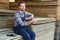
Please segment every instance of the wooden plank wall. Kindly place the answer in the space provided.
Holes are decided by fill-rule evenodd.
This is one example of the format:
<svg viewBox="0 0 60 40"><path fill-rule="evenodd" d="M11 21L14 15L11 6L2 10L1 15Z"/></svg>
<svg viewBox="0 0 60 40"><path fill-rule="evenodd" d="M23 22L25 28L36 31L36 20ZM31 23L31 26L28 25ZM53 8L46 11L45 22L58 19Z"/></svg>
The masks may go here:
<svg viewBox="0 0 60 40"><path fill-rule="evenodd" d="M58 1L57 13L57 19L60 20L60 1Z"/></svg>
<svg viewBox="0 0 60 40"><path fill-rule="evenodd" d="M32 28L34 32L36 33L36 40L53 40L54 39L54 32L55 32L55 21L54 21L55 19L54 18L35 18L38 19L38 22L37 23L40 23L32 26L33 28ZM15 11L11 11L11 10L0 10L0 29L4 29L9 27L9 28L12 28L13 26L11 26L11 22L13 24L13 23L11 18L12 18L15 12ZM0 31L0 36L2 38L2 40L18 40L19 37L19 40L22 40L22 37L21 36L18 37L18 36L17 37L15 36L14 37L8 37L8 36L6 36L7 34L13 33L11 32L12 30L10 31L9 30L6 31L6 30L3 31ZM9 20L7 21L7 20ZM9 21L9 22L8 22ZM11 38L11 39L10 38Z"/></svg>
<svg viewBox="0 0 60 40"><path fill-rule="evenodd" d="M9 2L9 0L0 0L0 2L8 4Z"/></svg>
<svg viewBox="0 0 60 40"><path fill-rule="evenodd" d="M32 28L34 32L36 33L36 38L35 38L36 40L54 40L54 33L55 33L55 21L52 21L56 19L52 19L52 18L42 18L42 19L45 19L45 21L42 20L38 21L39 24L37 24L32 26L33 28ZM3 30L0 30L0 36L2 38L2 40L23 40L23 39L21 35L20 36L17 35L12 37L8 37L8 36L6 36L7 34L14 34L14 33L12 33L12 30L8 30L6 29L6 30L4 29L4 31ZM9 23L11 22L11 18ZM10 27L14 27L10 25ZM39 19L39 18L36 18L36 19ZM43 21L42 23L41 21ZM0 27L2 27L0 26ZM41 18L40 19L41 19ZM50 19L50 20L49 20ZM7 30L7 31L6 30Z"/></svg>
<svg viewBox="0 0 60 40"><path fill-rule="evenodd" d="M57 7L57 2L56 1L54 2L26 2L27 8L26 10L30 12L35 14L35 16L40 17L56 17L57 9L56 11ZM18 9L17 4L19 3L15 2L17 3L10 3L10 7L9 5L10 9L11 10L17 10Z"/></svg>
<svg viewBox="0 0 60 40"><path fill-rule="evenodd" d="M36 16L44 17L47 17L51 15L55 17L56 12L56 8L55 4L57 3L53 2L49 2L51 3L47 2L38 2L40 3L35 4L37 3L29 3L29 6L27 3L28 7L27 5L27 11L34 13ZM36 15L36 14L37 14L38 15Z"/></svg>
<svg viewBox="0 0 60 40"><path fill-rule="evenodd" d="M7 24L7 19L13 16L14 15L14 11L8 10L4 10L0 9L0 28L6 28L7 27L6 22Z"/></svg>
<svg viewBox="0 0 60 40"><path fill-rule="evenodd" d="M0 0L0 9L9 9L9 0Z"/></svg>
<svg viewBox="0 0 60 40"><path fill-rule="evenodd" d="M15 2L20 2L24 0L22 0L15 0Z"/></svg>
<svg viewBox="0 0 60 40"><path fill-rule="evenodd" d="M15 2L22 2L20 1L29 2L35 2L46 1L58 1L56 0L15 0Z"/></svg>
<svg viewBox="0 0 60 40"><path fill-rule="evenodd" d="M56 34L55 39L58 40L60 39L60 35L59 37L60 33L60 0L56 1L58 2L57 12L57 16L56 27L57 25L56 29L56 33L54 34Z"/></svg>

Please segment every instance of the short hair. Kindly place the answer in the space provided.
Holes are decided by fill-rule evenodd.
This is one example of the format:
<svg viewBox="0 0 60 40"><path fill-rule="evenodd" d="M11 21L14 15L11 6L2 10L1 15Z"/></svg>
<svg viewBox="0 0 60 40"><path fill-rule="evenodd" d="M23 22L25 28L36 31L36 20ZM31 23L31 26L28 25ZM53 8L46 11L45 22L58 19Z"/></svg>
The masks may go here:
<svg viewBox="0 0 60 40"><path fill-rule="evenodd" d="M20 2L19 1L18 6L21 6L19 5L26 2Z"/></svg>

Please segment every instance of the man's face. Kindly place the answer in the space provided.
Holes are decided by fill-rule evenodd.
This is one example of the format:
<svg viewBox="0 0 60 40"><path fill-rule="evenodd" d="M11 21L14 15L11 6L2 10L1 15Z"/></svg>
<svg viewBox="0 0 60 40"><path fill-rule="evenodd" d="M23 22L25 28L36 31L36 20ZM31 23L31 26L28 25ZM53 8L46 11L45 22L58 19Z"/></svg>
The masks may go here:
<svg viewBox="0 0 60 40"><path fill-rule="evenodd" d="M25 3L21 3L19 7L18 8L23 11L25 11Z"/></svg>

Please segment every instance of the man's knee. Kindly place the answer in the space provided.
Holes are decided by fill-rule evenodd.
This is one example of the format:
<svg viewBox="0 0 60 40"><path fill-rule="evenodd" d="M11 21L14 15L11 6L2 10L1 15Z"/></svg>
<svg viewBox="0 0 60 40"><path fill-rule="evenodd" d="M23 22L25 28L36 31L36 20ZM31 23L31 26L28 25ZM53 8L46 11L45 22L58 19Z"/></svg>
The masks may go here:
<svg viewBox="0 0 60 40"><path fill-rule="evenodd" d="M35 36L34 37L37 35L33 32L31 36Z"/></svg>
<svg viewBox="0 0 60 40"><path fill-rule="evenodd" d="M35 35L37 34L33 33L34 36L37 36Z"/></svg>
<svg viewBox="0 0 60 40"><path fill-rule="evenodd" d="M26 40L30 40L30 35L28 34L24 35L23 34L23 38Z"/></svg>

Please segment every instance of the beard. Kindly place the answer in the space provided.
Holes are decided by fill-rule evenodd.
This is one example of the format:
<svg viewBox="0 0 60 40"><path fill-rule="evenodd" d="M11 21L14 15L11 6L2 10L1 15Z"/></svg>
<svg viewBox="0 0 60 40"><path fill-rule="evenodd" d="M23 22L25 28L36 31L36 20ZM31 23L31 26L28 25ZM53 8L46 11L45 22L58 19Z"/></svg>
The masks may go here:
<svg viewBox="0 0 60 40"><path fill-rule="evenodd" d="M21 11L25 11L25 9L20 9Z"/></svg>

